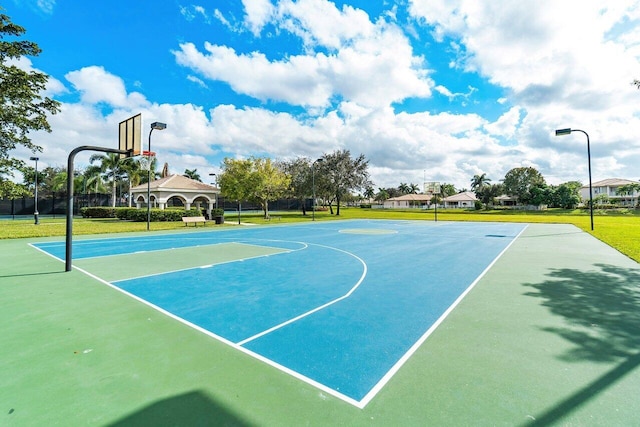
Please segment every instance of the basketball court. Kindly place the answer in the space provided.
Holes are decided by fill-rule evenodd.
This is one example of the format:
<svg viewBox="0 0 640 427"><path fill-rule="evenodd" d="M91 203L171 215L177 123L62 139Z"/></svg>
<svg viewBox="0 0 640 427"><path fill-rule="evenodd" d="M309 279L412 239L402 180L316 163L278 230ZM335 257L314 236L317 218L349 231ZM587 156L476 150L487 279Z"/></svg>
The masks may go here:
<svg viewBox="0 0 640 427"><path fill-rule="evenodd" d="M1 316L6 343L1 351L0 401L9 402L4 417L17 425L50 421L103 425L137 425L162 420L190 425L213 420L230 425L425 425L565 423L622 425L640 421L632 399L640 384L638 366L640 279L638 264L570 225L353 220L173 233L134 234L107 238L76 238L73 245L73 272L63 273L65 243L57 239L2 242L2 264L8 266L0 278L0 296L6 303Z"/></svg>

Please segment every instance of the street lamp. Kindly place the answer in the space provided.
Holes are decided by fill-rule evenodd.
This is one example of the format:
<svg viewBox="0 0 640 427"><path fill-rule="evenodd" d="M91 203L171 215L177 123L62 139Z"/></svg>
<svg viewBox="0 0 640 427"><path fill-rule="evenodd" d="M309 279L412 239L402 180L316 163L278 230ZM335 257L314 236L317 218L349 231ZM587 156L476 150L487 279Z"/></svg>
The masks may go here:
<svg viewBox="0 0 640 427"><path fill-rule="evenodd" d="M315 187L315 164L318 163L323 162L323 158L318 159L312 163L312 193L313 198L312 203L312 221L315 221L316 200Z"/></svg>
<svg viewBox="0 0 640 427"><path fill-rule="evenodd" d="M211 184L216 186L217 188L217 177L215 173L209 173L209 177L210 176L214 177L214 183L211 183ZM218 194L216 193L214 193L215 199L215 209L217 209L219 208L218 203Z"/></svg>
<svg viewBox="0 0 640 427"><path fill-rule="evenodd" d="M589 180L589 198L590 210L591 230L594 231L593 210L593 198L592 187L591 166L590 145L590 141L588 133L582 130L578 129L564 128L566 129L558 129L554 132L556 136L562 136L571 134L573 132L581 132L586 135L587 141L588 166Z"/></svg>
<svg viewBox="0 0 640 427"><path fill-rule="evenodd" d="M151 230L150 229L150 193L151 171L151 163L149 162L148 176L147 191L147 231ZM154 130L164 130L168 126L164 123L159 122L155 122L151 124L151 129L149 133L148 142L148 151L150 157L151 155L151 135Z"/></svg>
<svg viewBox="0 0 640 427"><path fill-rule="evenodd" d="M30 161L35 161L35 180L34 203L34 224L37 225L39 224L39 219L38 214L39 216L38 207L38 165L39 157L30 157Z"/></svg>

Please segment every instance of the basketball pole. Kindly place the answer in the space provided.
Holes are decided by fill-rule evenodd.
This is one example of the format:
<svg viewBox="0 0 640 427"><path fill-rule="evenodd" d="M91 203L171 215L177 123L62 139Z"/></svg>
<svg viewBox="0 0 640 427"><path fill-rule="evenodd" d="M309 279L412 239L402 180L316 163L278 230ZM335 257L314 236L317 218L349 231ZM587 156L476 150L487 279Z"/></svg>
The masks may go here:
<svg viewBox="0 0 640 427"><path fill-rule="evenodd" d="M67 168L67 201L66 224L65 272L68 272L72 270L72 240L74 196L73 174L74 168L74 159L77 154L82 151L94 151L120 154L130 156L133 150L123 150L93 146L81 146L71 151L68 157Z"/></svg>
<svg viewBox="0 0 640 427"><path fill-rule="evenodd" d="M151 127L148 138L149 166L148 171L147 194L147 231L150 231L150 207L151 203L150 198L150 193L151 171L151 163L150 159L151 153L151 135L154 130L164 130L168 126L164 123L156 122L151 123Z"/></svg>

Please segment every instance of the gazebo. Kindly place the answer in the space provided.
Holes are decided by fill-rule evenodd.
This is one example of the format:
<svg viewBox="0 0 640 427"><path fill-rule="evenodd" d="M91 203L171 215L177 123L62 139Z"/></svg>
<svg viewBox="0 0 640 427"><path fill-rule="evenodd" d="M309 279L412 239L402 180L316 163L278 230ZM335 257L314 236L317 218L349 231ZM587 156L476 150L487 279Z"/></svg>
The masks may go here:
<svg viewBox="0 0 640 427"><path fill-rule="evenodd" d="M189 178L182 175L176 174L150 182L150 192L151 206L163 209L174 206L182 206L187 210L193 208L202 209L205 204L208 218L211 218L212 210L217 203L218 197L220 190L215 186L203 183ZM137 210L147 205L147 183L145 183L131 188L131 196L136 205Z"/></svg>

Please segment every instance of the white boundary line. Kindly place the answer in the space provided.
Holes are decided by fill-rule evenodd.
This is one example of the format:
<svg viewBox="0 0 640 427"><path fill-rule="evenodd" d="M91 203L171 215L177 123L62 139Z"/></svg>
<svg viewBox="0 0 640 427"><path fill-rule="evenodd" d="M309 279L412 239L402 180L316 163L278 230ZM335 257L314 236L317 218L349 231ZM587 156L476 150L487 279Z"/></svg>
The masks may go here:
<svg viewBox="0 0 640 427"><path fill-rule="evenodd" d="M232 342L169 312L96 276L77 266L72 266L77 270L98 281L178 321L273 367L315 387L320 390L360 409L364 409L367 405L411 357L446 318L513 244L528 227L528 223L452 304L447 309L427 331L409 349L362 399L358 401L322 384L276 362L252 351L242 346L242 345L267 334L347 298L359 287L367 273L367 265L363 260L350 252L328 246L316 244L311 245L334 250L348 254L359 260L364 265L364 271L359 281L345 295L283 323L237 343ZM63 261L52 255L29 243L34 248L58 260Z"/></svg>
<svg viewBox="0 0 640 427"><path fill-rule="evenodd" d="M246 339L236 343L241 346L246 344L254 340L286 326L330 306L351 296L356 289L363 283L368 271L367 264L361 258L350 252L336 248L317 244L309 244L311 245L341 252L356 258L363 266L363 272L360 278L352 288L345 294L335 299L295 317Z"/></svg>
<svg viewBox="0 0 640 427"><path fill-rule="evenodd" d="M180 317L111 283L79 267L74 265L73 268L97 281L110 287L142 303L177 321L201 332L237 350L292 376L297 379L306 383L324 392L361 409L364 407L358 401L339 392L302 374L250 350L241 345L228 340ZM364 267L364 271L358 282L344 295L324 305L284 323L259 334L260 336L307 316L339 301L349 297L359 287L367 273L367 267L363 260L355 255L343 250L323 245L313 245L316 246L334 250L345 253L354 257L360 261ZM64 261L34 246L34 248L64 263ZM294 242L300 243L308 247L304 242ZM254 340L257 336L251 338ZM250 340L244 340L245 343ZM293 251L282 253L289 253Z"/></svg>
<svg viewBox="0 0 640 427"><path fill-rule="evenodd" d="M365 407L410 358L426 340L476 285L493 266L528 227L527 224L512 240L494 259L482 272L467 288L447 309L417 341L411 347L364 397L359 403L361 409Z"/></svg>

